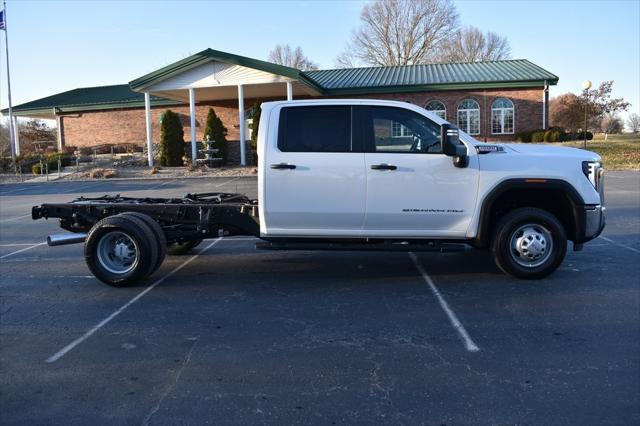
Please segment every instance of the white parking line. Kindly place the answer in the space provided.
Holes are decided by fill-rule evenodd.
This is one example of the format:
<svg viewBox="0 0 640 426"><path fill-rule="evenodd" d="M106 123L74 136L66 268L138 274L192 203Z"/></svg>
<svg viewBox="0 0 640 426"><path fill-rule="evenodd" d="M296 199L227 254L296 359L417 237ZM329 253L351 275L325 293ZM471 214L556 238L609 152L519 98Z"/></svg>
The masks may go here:
<svg viewBox="0 0 640 426"><path fill-rule="evenodd" d="M149 188L143 189L146 190L151 190L156 189L168 184L175 182L178 179L174 179L167 181L155 186L153 186Z"/></svg>
<svg viewBox="0 0 640 426"><path fill-rule="evenodd" d="M441 294L434 283L419 262L415 253L409 251L409 255L417 268L435 296L448 317L452 326L459 334L464 344L467 351L472 352L476 352L480 350L471 338L464 327Z"/></svg>
<svg viewBox="0 0 640 426"><path fill-rule="evenodd" d="M47 363L51 363L55 362L86 340L137 301L167 279L172 276L190 263L207 250L222 240L221 238L216 239L200 251L186 260L178 266L163 276L134 297L111 314L97 324L81 336L57 352L46 360Z"/></svg>
<svg viewBox="0 0 640 426"><path fill-rule="evenodd" d="M10 191L8 191L0 193L0 196L4 196L5 195L14 193L19 192L33 188L35 186L28 186L26 187ZM30 184L28 185L33 185L31 184Z"/></svg>
<svg viewBox="0 0 640 426"><path fill-rule="evenodd" d="M89 187L94 186L98 186L105 183L107 183L103 181L98 181L100 182L92 182L86 185L83 185L76 188L73 188L69 191L65 191L59 193L61 194L67 194L78 193Z"/></svg>
<svg viewBox="0 0 640 426"><path fill-rule="evenodd" d="M30 217L31 217L31 214L28 214L24 215L7 219L0 220L0 223L12 222L23 218Z"/></svg>
<svg viewBox="0 0 640 426"><path fill-rule="evenodd" d="M598 237L612 244L626 249L632 251L636 253L640 253L640 250L637 249L624 244L619 243L606 237L602 236Z"/></svg>
<svg viewBox="0 0 640 426"><path fill-rule="evenodd" d="M44 242L42 243L38 243L28 247L10 253L2 256L0 256L0 260L4 259L10 256L26 251L48 243Z"/></svg>
<svg viewBox="0 0 640 426"><path fill-rule="evenodd" d="M6 247L23 246L34 246L40 243L9 243L7 244L0 244L0 247Z"/></svg>
<svg viewBox="0 0 640 426"><path fill-rule="evenodd" d="M231 183L241 178L241 176L239 176L234 178L233 178L227 181L220 183L218 183L214 185L213 186L217 188L218 187L226 185Z"/></svg>

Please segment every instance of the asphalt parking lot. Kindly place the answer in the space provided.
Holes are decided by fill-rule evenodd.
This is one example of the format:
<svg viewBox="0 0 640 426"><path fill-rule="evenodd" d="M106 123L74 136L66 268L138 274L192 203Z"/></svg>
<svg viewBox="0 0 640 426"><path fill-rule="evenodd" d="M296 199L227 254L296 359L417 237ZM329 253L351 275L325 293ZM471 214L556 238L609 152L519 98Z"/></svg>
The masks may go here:
<svg viewBox="0 0 640 426"><path fill-rule="evenodd" d="M0 185L0 421L4 424L429 424L640 424L640 172L609 172L607 179L608 224L602 237L586 245L583 252L570 252L561 268L546 280L523 282L501 275L487 254L473 251L444 254L332 252L278 252L254 250L254 238L207 240L190 256L168 257L158 273L136 287L113 289L93 279L84 263L81 245L48 248L43 242L47 234L60 232L54 220L31 221L30 207L44 202L65 201L80 195L112 194L178 196L188 192L235 191L257 196L256 178L230 178Z"/></svg>

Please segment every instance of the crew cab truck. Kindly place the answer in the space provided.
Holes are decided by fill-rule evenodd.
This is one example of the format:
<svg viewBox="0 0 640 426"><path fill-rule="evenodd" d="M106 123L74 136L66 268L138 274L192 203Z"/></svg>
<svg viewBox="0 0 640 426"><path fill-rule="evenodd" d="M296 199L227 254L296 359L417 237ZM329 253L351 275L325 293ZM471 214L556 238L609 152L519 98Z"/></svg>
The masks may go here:
<svg viewBox="0 0 640 426"><path fill-rule="evenodd" d="M302 100L263 103L258 137L258 201L241 194L218 193L190 194L178 199L108 196L77 199L69 203L40 205L32 208L33 219L59 217L61 227L73 234L49 236L49 245L84 242L85 259L92 273L103 282L116 286L128 285L157 271L166 254L183 254L205 239L229 235L252 235L264 240L256 245L262 249L447 251L468 245L483 250L490 250L500 270L522 279L544 278L562 263L570 239L575 251L600 234L605 224L604 172L599 155L579 149L521 144L489 144L478 141L439 117L411 103L382 100Z"/></svg>

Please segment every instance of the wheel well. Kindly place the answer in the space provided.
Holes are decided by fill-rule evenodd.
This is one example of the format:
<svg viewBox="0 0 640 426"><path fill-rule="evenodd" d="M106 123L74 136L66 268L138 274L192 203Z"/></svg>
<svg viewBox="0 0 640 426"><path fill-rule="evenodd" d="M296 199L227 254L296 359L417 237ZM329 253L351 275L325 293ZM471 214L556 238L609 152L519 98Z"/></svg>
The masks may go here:
<svg viewBox="0 0 640 426"><path fill-rule="evenodd" d="M489 201L488 205L483 206L483 216L481 220L481 231L479 237L479 245L483 247L487 246L493 233L493 228L506 213L515 209L525 207L531 207L543 209L554 215L564 227L568 239L573 241L576 237L577 231L577 224L575 203L563 188L510 188L500 193L496 198Z"/></svg>

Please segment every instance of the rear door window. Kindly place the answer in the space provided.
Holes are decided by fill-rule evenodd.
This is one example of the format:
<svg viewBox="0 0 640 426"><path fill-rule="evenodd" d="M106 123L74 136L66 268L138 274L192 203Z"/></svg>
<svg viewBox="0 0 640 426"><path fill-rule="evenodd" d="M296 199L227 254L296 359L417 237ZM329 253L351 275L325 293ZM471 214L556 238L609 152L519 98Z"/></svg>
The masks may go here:
<svg viewBox="0 0 640 426"><path fill-rule="evenodd" d="M284 152L352 152L351 110L351 106L310 106L308 107L286 107L281 109L278 136L278 148Z"/></svg>

